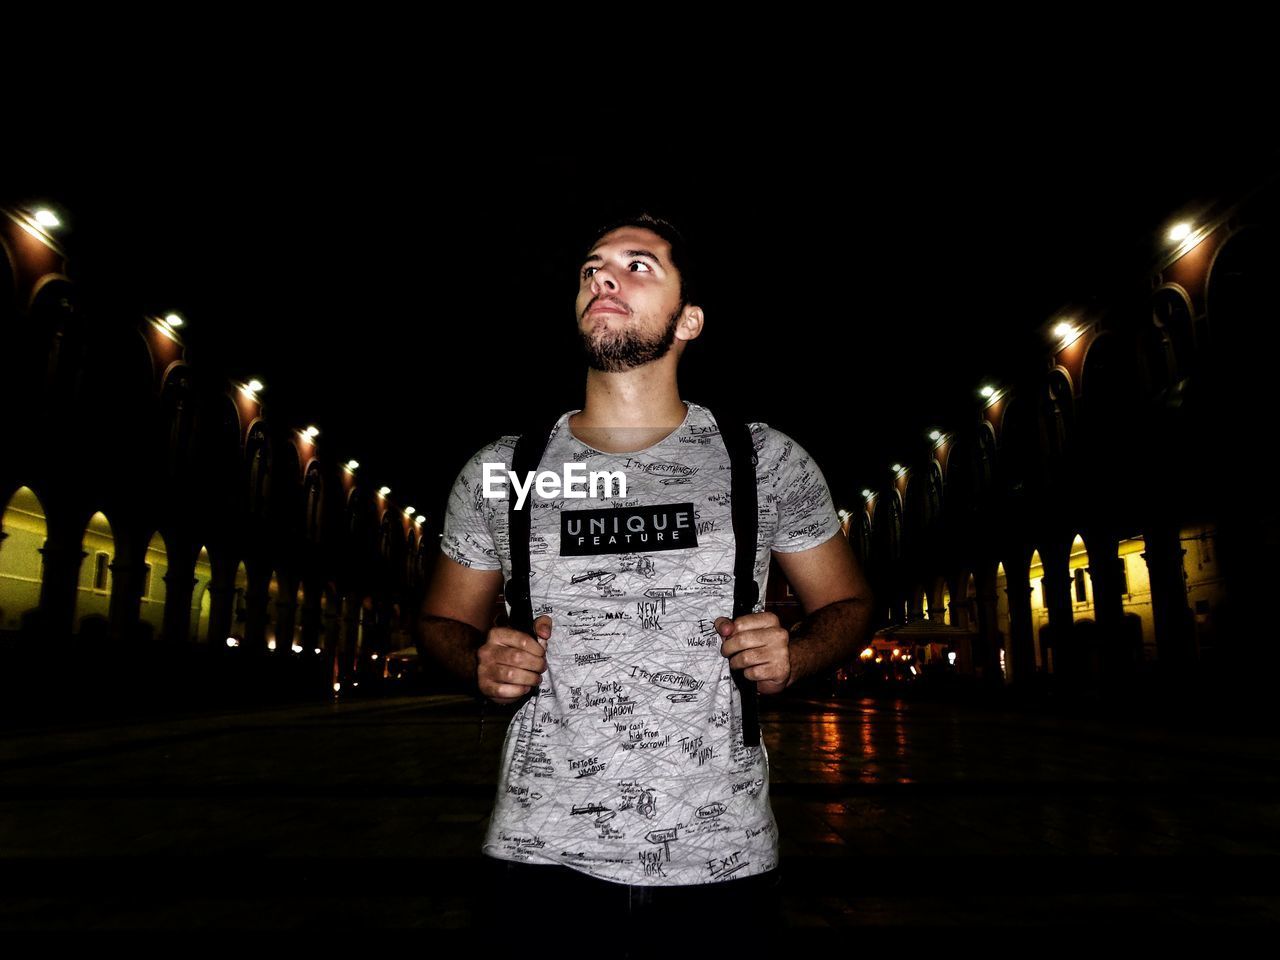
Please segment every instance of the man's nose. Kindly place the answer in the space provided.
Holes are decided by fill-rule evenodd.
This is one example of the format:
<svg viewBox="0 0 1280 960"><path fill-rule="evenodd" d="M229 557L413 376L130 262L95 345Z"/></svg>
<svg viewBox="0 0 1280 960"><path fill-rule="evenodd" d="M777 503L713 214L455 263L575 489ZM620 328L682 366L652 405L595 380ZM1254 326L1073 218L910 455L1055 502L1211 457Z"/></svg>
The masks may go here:
<svg viewBox="0 0 1280 960"><path fill-rule="evenodd" d="M615 291L617 288L617 284L611 273L606 268L602 267L596 270L592 277L592 289L594 293L598 294L605 291Z"/></svg>

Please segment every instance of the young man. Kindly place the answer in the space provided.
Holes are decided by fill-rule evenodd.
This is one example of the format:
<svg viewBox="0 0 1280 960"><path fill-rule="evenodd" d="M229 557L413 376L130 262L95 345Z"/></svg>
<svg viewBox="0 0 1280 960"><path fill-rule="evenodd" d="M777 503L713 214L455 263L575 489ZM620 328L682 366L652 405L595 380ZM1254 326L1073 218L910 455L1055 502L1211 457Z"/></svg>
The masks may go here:
<svg viewBox="0 0 1280 960"><path fill-rule="evenodd" d="M588 365L584 407L559 418L538 467L568 477L565 464L626 476L626 493L599 485L585 497L542 497L529 486L531 590L536 636L490 624L493 600L511 573L507 487L485 489L485 480L510 467L515 436L504 437L482 448L459 474L449 501L438 564L423 607L422 646L496 704L521 704L507 730L495 803L483 849L494 875L487 895L496 923L511 906L600 919L601 910L643 926L691 905L777 923L778 835L769 799L768 755L764 743L744 745L741 695L729 671L742 667L761 695L777 694L800 679L854 656L870 633L870 590L840 527L823 474L797 443L763 423L753 423L759 523L754 575L761 588L755 612L733 619L735 545L731 517L729 456L711 412L678 396L677 362L705 323L683 237L670 223L644 215L601 230L581 264L575 314ZM790 634L762 605L771 551L802 604L807 618Z"/></svg>

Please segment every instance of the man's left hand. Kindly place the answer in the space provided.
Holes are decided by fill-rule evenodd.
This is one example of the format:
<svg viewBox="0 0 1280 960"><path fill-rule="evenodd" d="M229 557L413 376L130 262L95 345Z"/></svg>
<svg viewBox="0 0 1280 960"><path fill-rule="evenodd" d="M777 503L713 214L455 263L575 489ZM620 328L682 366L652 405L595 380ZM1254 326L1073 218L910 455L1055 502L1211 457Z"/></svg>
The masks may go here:
<svg viewBox="0 0 1280 960"><path fill-rule="evenodd" d="M789 652L789 631L781 626L776 614L768 612L745 614L737 619L719 617L713 625L722 639L721 654L729 658L730 667L744 670L745 677L756 682L760 694L778 694L791 683L791 662Z"/></svg>

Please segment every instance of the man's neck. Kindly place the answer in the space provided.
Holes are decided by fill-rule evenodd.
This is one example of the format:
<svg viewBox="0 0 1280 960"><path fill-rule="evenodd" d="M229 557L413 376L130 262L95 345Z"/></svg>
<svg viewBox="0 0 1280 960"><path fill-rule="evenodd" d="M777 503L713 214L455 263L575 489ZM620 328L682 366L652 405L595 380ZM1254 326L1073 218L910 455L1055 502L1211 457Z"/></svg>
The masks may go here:
<svg viewBox="0 0 1280 960"><path fill-rule="evenodd" d="M680 398L674 368L663 364L648 364L643 367L620 373L607 373L593 369L588 371L585 402L582 411L569 417L569 429L576 438L596 449L606 452L626 453L644 449L660 441L677 429L686 418L687 408Z"/></svg>

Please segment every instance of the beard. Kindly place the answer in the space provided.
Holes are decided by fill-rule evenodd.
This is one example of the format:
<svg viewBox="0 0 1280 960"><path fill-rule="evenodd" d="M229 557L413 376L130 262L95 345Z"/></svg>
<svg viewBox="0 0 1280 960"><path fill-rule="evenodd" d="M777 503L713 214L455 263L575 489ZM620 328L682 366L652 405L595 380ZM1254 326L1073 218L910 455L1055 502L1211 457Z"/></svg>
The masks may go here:
<svg viewBox="0 0 1280 960"><path fill-rule="evenodd" d="M666 355L674 343L676 328L684 305L680 304L670 317L663 332L647 337L630 327L617 334L606 330L599 333L580 330L581 345L589 368L605 372L623 372L659 359Z"/></svg>

